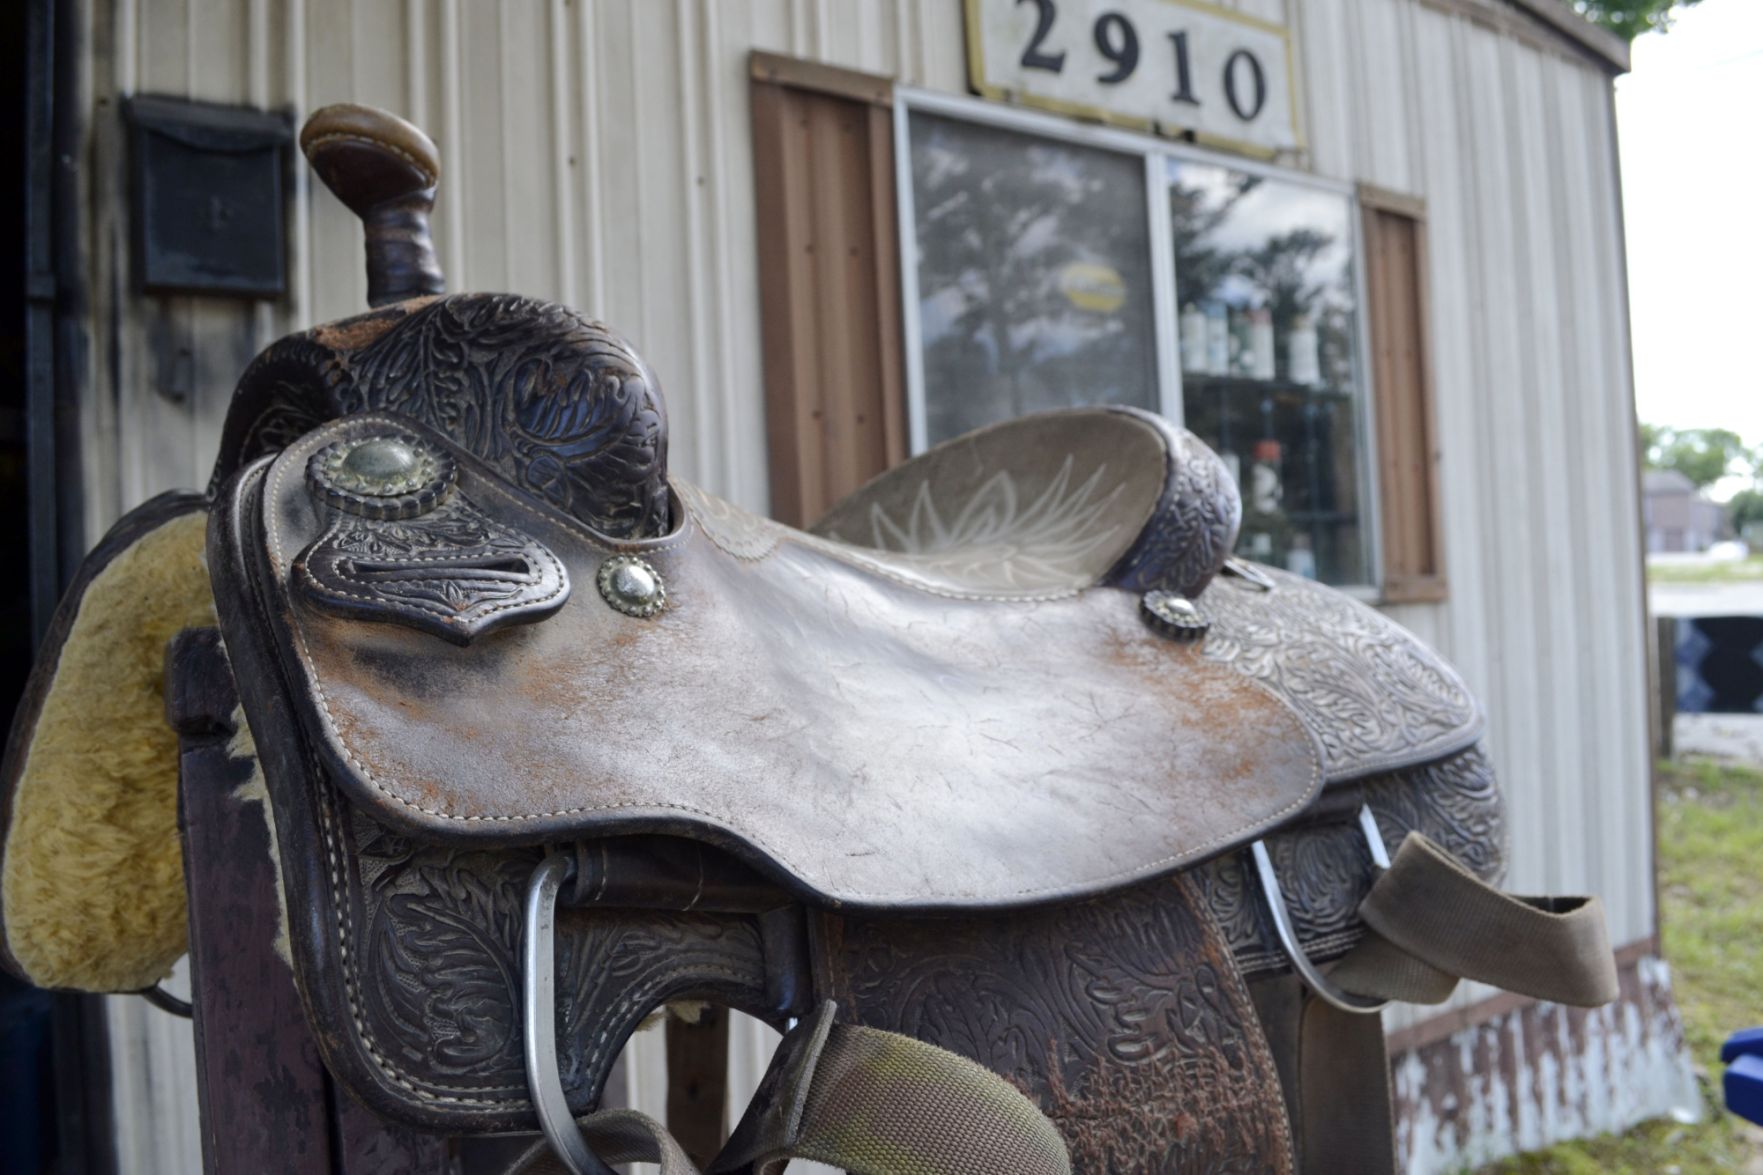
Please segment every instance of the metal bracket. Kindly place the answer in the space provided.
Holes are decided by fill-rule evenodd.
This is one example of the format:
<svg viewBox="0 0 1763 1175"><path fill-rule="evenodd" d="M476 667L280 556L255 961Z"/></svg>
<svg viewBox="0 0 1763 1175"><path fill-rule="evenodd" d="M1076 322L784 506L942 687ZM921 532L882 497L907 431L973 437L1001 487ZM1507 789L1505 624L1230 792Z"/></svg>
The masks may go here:
<svg viewBox="0 0 1763 1175"><path fill-rule="evenodd" d="M522 1021L525 1062L529 1091L546 1139L571 1175L617 1175L589 1147L570 1112L561 1077L555 1030L556 983L555 964L556 905L559 892L574 872L574 862L565 855L550 854L535 868L526 891L522 961Z"/></svg>
<svg viewBox="0 0 1763 1175"><path fill-rule="evenodd" d="M1250 846L1266 907L1282 948L1295 972L1323 1000L1337 1009L1353 1014L1371 1014L1379 1012L1392 1001L1357 996L1335 985L1306 955L1290 917L1279 881L1263 839L1257 839ZM1374 864L1380 872L1391 867L1388 852L1369 805L1361 805L1357 816Z"/></svg>

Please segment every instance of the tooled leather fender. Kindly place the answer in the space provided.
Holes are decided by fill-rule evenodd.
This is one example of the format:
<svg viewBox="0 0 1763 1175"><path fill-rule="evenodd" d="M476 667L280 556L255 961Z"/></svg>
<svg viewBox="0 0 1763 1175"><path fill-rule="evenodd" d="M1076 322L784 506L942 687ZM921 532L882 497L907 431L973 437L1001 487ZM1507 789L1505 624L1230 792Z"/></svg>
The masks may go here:
<svg viewBox="0 0 1763 1175"><path fill-rule="evenodd" d="M858 1022L914 1036L979 1061L1026 1091L1057 1125L1078 1172L1290 1171L1292 1144L1272 1058L1256 1020L1254 1006L1224 940L1186 874L1121 890L1104 898L1019 912L1007 918L825 917L816 960L842 1009Z"/></svg>

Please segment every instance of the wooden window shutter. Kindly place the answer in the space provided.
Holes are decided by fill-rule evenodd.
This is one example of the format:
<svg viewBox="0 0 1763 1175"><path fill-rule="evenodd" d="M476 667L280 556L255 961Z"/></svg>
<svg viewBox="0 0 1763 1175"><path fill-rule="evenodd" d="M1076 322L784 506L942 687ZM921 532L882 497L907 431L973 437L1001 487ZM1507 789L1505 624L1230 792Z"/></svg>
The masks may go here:
<svg viewBox="0 0 1763 1175"><path fill-rule="evenodd" d="M1438 446L1428 330L1427 269L1424 206L1419 200L1362 186L1359 193L1362 212L1380 505L1384 601L1391 603L1437 602L1446 596L1438 485Z"/></svg>
<svg viewBox="0 0 1763 1175"><path fill-rule="evenodd" d="M750 64L763 353L772 516L792 525L810 524L845 494L907 456L892 117L893 82L889 79L754 51Z"/></svg>

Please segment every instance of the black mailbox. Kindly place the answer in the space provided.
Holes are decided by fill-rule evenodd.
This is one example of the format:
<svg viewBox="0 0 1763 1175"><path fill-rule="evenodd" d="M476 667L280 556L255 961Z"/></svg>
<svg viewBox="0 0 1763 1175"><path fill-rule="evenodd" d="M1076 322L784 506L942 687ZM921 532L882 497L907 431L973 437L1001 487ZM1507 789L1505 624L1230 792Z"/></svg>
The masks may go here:
<svg viewBox="0 0 1763 1175"><path fill-rule="evenodd" d="M228 107L157 97L135 97L126 108L131 129L135 260L140 286L143 291L231 295L258 298L277 298L286 291L284 161L292 129L286 116L249 108Z"/></svg>

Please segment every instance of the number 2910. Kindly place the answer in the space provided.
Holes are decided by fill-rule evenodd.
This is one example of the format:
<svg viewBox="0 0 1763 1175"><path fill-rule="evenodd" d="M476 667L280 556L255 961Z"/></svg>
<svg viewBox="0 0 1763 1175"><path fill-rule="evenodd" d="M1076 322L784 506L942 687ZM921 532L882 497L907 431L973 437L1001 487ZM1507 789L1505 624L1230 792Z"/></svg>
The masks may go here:
<svg viewBox="0 0 1763 1175"><path fill-rule="evenodd" d="M1095 47L1111 67L1094 79L1102 85L1120 85L1137 71L1141 58L1140 33L1128 16L1116 10L1098 14L1090 31ZM1222 79L1226 101L1238 118L1248 122L1260 114L1268 98L1265 71L1258 58L1247 49L1237 48L1225 60ZM1021 67L1061 74L1065 70L1066 52L1050 44L1059 13L1055 0L1016 0L1017 5L1033 4L1037 13L1036 26L1020 58ZM1201 104L1193 89L1193 75L1187 31L1167 32L1173 60L1173 87L1169 100L1197 106Z"/></svg>

